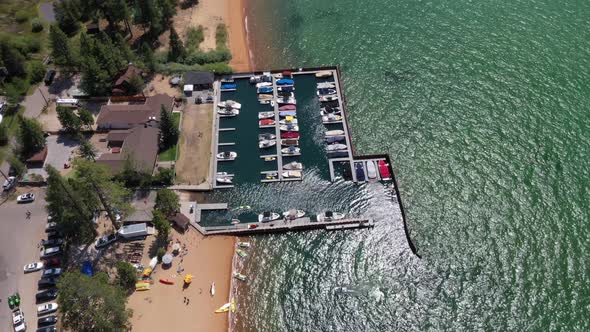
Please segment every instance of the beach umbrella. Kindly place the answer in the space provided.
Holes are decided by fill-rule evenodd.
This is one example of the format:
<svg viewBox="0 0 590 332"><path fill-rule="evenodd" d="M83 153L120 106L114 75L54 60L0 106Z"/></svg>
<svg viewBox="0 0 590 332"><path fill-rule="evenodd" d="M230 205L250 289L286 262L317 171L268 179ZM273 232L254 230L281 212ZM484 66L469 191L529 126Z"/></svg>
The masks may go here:
<svg viewBox="0 0 590 332"><path fill-rule="evenodd" d="M173 257L171 254L167 254L162 257L162 263L167 265L172 263Z"/></svg>
<svg viewBox="0 0 590 332"><path fill-rule="evenodd" d="M174 252L178 252L180 249L180 245L179 243L175 243L172 248Z"/></svg>

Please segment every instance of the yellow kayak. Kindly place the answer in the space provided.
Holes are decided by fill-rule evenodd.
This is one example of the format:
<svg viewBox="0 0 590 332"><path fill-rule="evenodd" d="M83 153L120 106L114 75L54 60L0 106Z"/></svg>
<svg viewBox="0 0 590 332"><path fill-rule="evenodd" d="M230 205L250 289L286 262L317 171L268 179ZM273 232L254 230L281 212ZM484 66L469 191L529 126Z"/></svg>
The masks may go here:
<svg viewBox="0 0 590 332"><path fill-rule="evenodd" d="M234 313L236 308L235 301L233 297L231 301L231 306L230 306L232 314L233 313Z"/></svg>
<svg viewBox="0 0 590 332"><path fill-rule="evenodd" d="M227 303L225 304L218 309L214 311L216 312L214 313L224 313L229 311L231 306L231 303Z"/></svg>

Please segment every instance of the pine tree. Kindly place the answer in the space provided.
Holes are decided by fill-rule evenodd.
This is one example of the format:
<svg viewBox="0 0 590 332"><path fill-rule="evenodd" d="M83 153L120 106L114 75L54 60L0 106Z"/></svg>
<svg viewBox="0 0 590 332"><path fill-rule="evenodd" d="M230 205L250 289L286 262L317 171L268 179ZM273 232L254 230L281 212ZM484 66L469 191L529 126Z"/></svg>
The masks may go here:
<svg viewBox="0 0 590 332"><path fill-rule="evenodd" d="M57 64L68 66L74 66L76 65L69 40L67 36L57 25L53 24L50 28L49 36L52 53L51 53L54 60Z"/></svg>
<svg viewBox="0 0 590 332"><path fill-rule="evenodd" d="M169 46L168 59L169 62L182 62L185 56L186 52L183 44L178 35L173 27L171 27L170 30Z"/></svg>
<svg viewBox="0 0 590 332"><path fill-rule="evenodd" d="M172 18L176 13L176 9L177 1L175 0L155 0L157 6L159 10L162 14L162 26L164 29L168 28L171 24Z"/></svg>
<svg viewBox="0 0 590 332"><path fill-rule="evenodd" d="M45 147L45 139L43 130L41 124L35 119L26 118L20 115L19 133L18 137L23 156L29 156L39 151Z"/></svg>
<svg viewBox="0 0 590 332"><path fill-rule="evenodd" d="M80 5L77 1L73 0L63 0L61 1L57 1L53 3L54 8L55 16L57 22L62 31L63 31L69 35L72 35L76 33L80 27L80 20L82 15Z"/></svg>
<svg viewBox="0 0 590 332"><path fill-rule="evenodd" d="M89 110L84 108L82 108L78 110L78 116L80 120L82 125L86 126L89 130L92 125L94 125L94 118Z"/></svg>
<svg viewBox="0 0 590 332"><path fill-rule="evenodd" d="M161 108L160 117L161 149L165 149L173 145L177 142L179 134L178 128L176 127L173 119L171 113L166 110L162 104Z"/></svg>
<svg viewBox="0 0 590 332"><path fill-rule="evenodd" d="M2 41L0 44L0 56L4 67L7 69L8 75L10 78L15 77L22 77L26 74L25 59L23 55L19 51L13 47L6 41Z"/></svg>
<svg viewBox="0 0 590 332"><path fill-rule="evenodd" d="M152 73L156 72L157 67L157 63L153 52L149 46L148 47L147 43L143 43L141 47L140 53L141 53L143 57L143 61L148 70Z"/></svg>
<svg viewBox="0 0 590 332"><path fill-rule="evenodd" d="M77 132L81 129L82 124L79 117L75 114L72 108L60 106L57 106L56 110L58 118L62 127L67 131L72 132Z"/></svg>
<svg viewBox="0 0 590 332"><path fill-rule="evenodd" d="M102 5L101 11L103 16L109 23L110 26L115 25L121 22L126 21L130 18L130 11L125 0L106 0Z"/></svg>

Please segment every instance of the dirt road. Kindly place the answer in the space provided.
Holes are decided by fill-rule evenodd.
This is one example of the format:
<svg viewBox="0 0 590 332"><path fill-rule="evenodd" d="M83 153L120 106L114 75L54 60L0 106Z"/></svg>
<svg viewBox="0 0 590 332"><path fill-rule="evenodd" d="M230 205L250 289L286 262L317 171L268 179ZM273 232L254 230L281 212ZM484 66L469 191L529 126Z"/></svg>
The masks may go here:
<svg viewBox="0 0 590 332"><path fill-rule="evenodd" d="M192 185L198 185L206 182L209 175L210 168L212 136L213 114L213 104L204 104L198 105L192 104L188 104L184 110L182 119L180 143L180 153L176 165L176 170L177 184Z"/></svg>

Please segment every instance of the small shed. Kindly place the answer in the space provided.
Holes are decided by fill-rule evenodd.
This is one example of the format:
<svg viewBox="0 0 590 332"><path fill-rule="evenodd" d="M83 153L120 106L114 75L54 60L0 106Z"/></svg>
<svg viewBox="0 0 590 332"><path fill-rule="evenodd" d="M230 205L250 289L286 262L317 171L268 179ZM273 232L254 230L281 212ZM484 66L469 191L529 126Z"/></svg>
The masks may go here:
<svg viewBox="0 0 590 332"><path fill-rule="evenodd" d="M200 71L189 71L184 74L183 79L185 86L190 85L194 86L192 91L197 91L208 90L213 88L214 78L214 74L210 72Z"/></svg>
<svg viewBox="0 0 590 332"><path fill-rule="evenodd" d="M36 153L26 160L26 166L30 168L42 168L47 157L48 149L46 145L42 150Z"/></svg>
<svg viewBox="0 0 590 332"><path fill-rule="evenodd" d="M147 236L148 235L147 224L143 223L139 224L124 225L118 232L120 236L126 239L129 239L138 237Z"/></svg>
<svg viewBox="0 0 590 332"><path fill-rule="evenodd" d="M194 91L194 86L190 84L185 84L183 90L185 95L188 96L192 96L192 92Z"/></svg>
<svg viewBox="0 0 590 332"><path fill-rule="evenodd" d="M172 217L170 221L172 221L178 229L182 230L183 232L187 230L190 224L190 219L182 213L178 212L177 214Z"/></svg>

